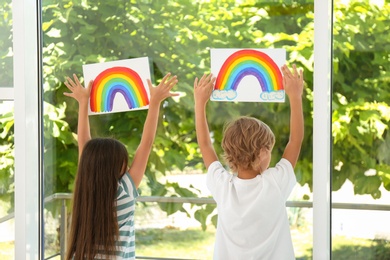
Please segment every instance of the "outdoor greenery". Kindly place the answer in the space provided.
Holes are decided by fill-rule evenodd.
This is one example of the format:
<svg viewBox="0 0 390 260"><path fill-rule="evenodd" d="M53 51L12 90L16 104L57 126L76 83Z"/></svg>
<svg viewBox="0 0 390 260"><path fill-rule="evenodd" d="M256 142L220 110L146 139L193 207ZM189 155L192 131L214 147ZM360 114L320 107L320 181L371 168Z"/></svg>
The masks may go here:
<svg viewBox="0 0 390 260"><path fill-rule="evenodd" d="M333 108L332 130L333 136L333 163L334 167L332 184L334 190L338 190L347 178L353 182L355 194L370 194L374 198L381 198L381 193L379 189L382 183L386 190L390 190L390 158L389 154L390 144L389 124L390 118L390 107L388 103L390 99L390 44L387 31L390 27L390 6L388 2L381 6L370 4L366 1L351 1L350 5L337 4L338 8L335 12L334 39Z"/></svg>
<svg viewBox="0 0 390 260"><path fill-rule="evenodd" d="M159 229L151 229L137 230L136 242L137 246L137 255L151 257L155 256L162 257L185 257L189 259L212 259L212 254L215 231L212 226L205 232L198 229L192 229L182 230L173 228ZM340 236L335 236L333 242L332 259L355 260L355 259L374 260L387 260L390 253L390 245L388 241L379 239L373 240L351 238ZM300 243L295 243L296 260L308 260L312 259L312 245L301 240L295 239ZM10 260L14 259L14 242L0 242L0 255L3 260ZM53 259L60 259L58 257Z"/></svg>
<svg viewBox="0 0 390 260"><path fill-rule="evenodd" d="M213 245L215 231L211 230L206 232L200 232L199 230L157 229L148 229L138 231L136 240L137 248L137 256L144 256L175 257L185 256L190 259L212 259ZM350 238L342 236L334 236L333 240L332 259L352 260L356 259L367 260L385 260L389 259L390 251L390 245L388 241L381 239L376 239L372 240L359 238ZM308 260L312 259L312 243L305 243L305 239L311 238L311 234L306 232L306 237L293 237L295 254L297 260Z"/></svg>
<svg viewBox="0 0 390 260"><path fill-rule="evenodd" d="M313 55L314 17L313 0L284 1L228 0L210 1L174 0L158 1L132 1L44 0L42 4L44 95L44 130L45 194L49 195L58 192L72 192L77 165L77 145L76 141L77 105L75 101L62 95L67 89L63 83L66 77L74 73L82 78L82 65L85 64L148 56L152 65L152 80L157 84L164 74L171 72L179 77L179 84L175 90L186 94L179 99L169 99L163 105L160 124L145 179L146 184L141 191L143 195L166 196L198 196L198 190L179 187L177 183L160 183L160 177L173 170L204 169L202 163L195 136L192 85L194 78L210 71L210 48L284 48L287 52L287 64L295 64L304 69L306 88L304 96L305 126L305 136L301 157L296 169L298 181L312 188L312 145ZM369 194L374 198L380 198L379 186L383 185L386 190L390 190L390 137L389 132L390 108L386 101L390 100L389 72L390 46L388 39L390 3L384 2L379 6L368 1L353 0L345 4L335 1L332 122L333 146L333 189L338 190L347 179L353 182L356 194ZM289 108L288 103L239 103L211 102L208 107L210 127L217 152L221 151L220 145L223 125L228 120L239 115L255 116L268 123L278 139L273 152L273 162L279 159L289 136ZM90 117L93 136L112 136L125 143L132 157L140 139L147 111L134 111ZM12 110L6 111L2 108L0 120L0 199L12 203L13 185L13 143L14 133ZM0 19L0 83L9 82L12 68L10 1L1 1L0 10L4 19ZM205 227L206 220L210 214L215 214L213 206L199 205L199 209L194 215ZM179 204L159 204L169 214L179 211L187 211ZM307 194L303 199L311 199Z"/></svg>

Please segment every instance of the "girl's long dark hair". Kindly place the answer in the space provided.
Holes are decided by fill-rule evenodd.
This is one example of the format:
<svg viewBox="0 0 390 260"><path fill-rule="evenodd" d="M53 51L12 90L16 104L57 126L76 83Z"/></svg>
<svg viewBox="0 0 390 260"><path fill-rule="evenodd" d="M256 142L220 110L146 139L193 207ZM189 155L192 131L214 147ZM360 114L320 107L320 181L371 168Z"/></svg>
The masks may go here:
<svg viewBox="0 0 390 260"><path fill-rule="evenodd" d="M75 184L73 198L73 207L67 253L67 259L92 259L98 254L110 255L114 256L116 246L115 242L119 235L116 210L116 197L118 182L122 175L125 171L128 164L128 154L124 145L115 139L107 138L95 138L86 143L80 158Z"/></svg>

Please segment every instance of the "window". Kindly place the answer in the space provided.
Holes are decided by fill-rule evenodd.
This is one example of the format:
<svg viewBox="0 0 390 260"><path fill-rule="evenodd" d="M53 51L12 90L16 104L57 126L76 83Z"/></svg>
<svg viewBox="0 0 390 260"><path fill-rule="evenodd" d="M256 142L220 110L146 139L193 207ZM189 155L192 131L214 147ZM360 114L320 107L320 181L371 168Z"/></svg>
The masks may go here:
<svg viewBox="0 0 390 260"><path fill-rule="evenodd" d="M389 255L390 249L388 242L390 235L388 221L390 214L388 203L390 196L390 173L389 146L390 142L389 129L389 116L390 108L388 103L390 91L388 75L389 71L389 47L387 33L389 18L390 7L389 3L382 1L335 1L334 5L333 78L333 112L332 119L333 151L332 198L333 202L332 219L332 255L334 259L345 259L349 255L364 259L384 259Z"/></svg>
<svg viewBox="0 0 390 260"><path fill-rule="evenodd" d="M179 83L175 90L185 94L178 99L169 99L164 103L154 148L149 160L148 171L140 189L142 196L137 205L137 255L148 257L182 257L180 246L186 250L186 245L180 245L177 238L182 235L201 242L196 250L211 256L216 209L204 186L204 172L194 134L192 86L194 78L210 70L210 48L286 48L288 62L304 68L306 85L304 109L305 115L306 136L297 170L298 184L287 205L297 258L310 259L312 246L312 203L313 132L312 127L313 93L313 1L302 1L298 3L245 1L199 1L195 4L189 1L129 1L129 3L84 1L55 3L42 0L44 124L45 259L63 254L65 229L77 166L77 148L75 136L77 119L77 103L61 94L67 90L63 83L65 77L75 73L82 78L82 65L92 63L148 56L151 63L152 81L157 84L165 73L170 72L178 75ZM388 252L389 231L384 221L389 218L389 208L386 204L389 197L389 121L388 52L387 35L389 4L384 1L351 1L334 1L332 99L332 186L333 192L332 227L332 254L335 259L353 255L368 259L375 259ZM14 97L13 58L11 28L12 16L10 1L2 1L0 7L4 19L0 20L0 94L1 122L0 147L2 154L0 188L1 224L14 229L12 224L13 200L13 154L12 109L17 107ZM208 109L210 126L217 149L219 153L223 123L238 115L250 115L258 117L269 124L277 137L272 164L277 160L288 137L288 105L272 103L224 103L210 102ZM140 138L146 111L131 111L90 117L93 136L113 136L124 143L132 156ZM12 239L10 243L0 241L1 258L12 257L13 245ZM170 250L162 255L158 241L169 241L173 235L173 243L163 244ZM195 252L185 251L188 258Z"/></svg>
<svg viewBox="0 0 390 260"><path fill-rule="evenodd" d="M309 1L300 4L260 3L253 1L204 1L197 2L185 1L142 1L123 3L108 1L97 4L93 1L64 2L54 5L49 1L42 1L45 108L45 197L61 193L71 193L77 166L77 148L74 136L77 122L77 103L61 94L67 90L63 83L65 77L74 73L82 79L82 65L92 63L140 57L149 57L152 67L152 81L156 84L168 72L178 75L179 83L175 90L185 93L180 99L169 99L164 103L158 131L145 178L140 188L141 196L188 197L196 198L210 195L205 191L204 170L195 139L192 89L194 78L210 71L210 48L286 48L288 64L295 63L304 69L307 85L305 96L306 137L297 171L299 184L291 199L299 201L311 202L312 172L311 108L313 59L313 3ZM146 216L153 217L148 223L137 223L137 256L163 257L161 251L152 253L162 235L167 239L179 231L181 222L194 223L184 231L193 234L193 230L201 231L202 225L209 233L194 232L192 240L204 235L210 255L212 251L213 223L216 213L214 204L197 204L162 202L156 203L146 202L137 204L137 214L146 221ZM257 117L268 123L277 137L272 163L276 163L282 152L288 138L289 108L287 103L240 103L210 102L208 118L217 151L221 152L220 146L223 124L236 115L249 115ZM90 117L93 136L113 136L125 144L132 155L139 142L146 111L131 111ZM293 203L289 209L298 256L311 255L311 209L297 207ZM61 201L56 207L46 204L46 258L59 250L60 244L58 237L58 217ZM175 245L165 256L170 257L184 257ZM156 227L165 227L166 233L155 231ZM143 243L147 245L147 251L141 251ZM198 182L198 186L185 184ZM186 246L187 256L191 254ZM162 216L168 220L161 221Z"/></svg>
<svg viewBox="0 0 390 260"><path fill-rule="evenodd" d="M14 259L14 253L15 230L14 221L14 141L13 137L14 129L13 124L14 120L13 113L14 104L13 99L13 63L12 40L12 18L11 1L6 1L2 0L0 3L0 12L4 18L0 20L0 159L0 235L0 259Z"/></svg>

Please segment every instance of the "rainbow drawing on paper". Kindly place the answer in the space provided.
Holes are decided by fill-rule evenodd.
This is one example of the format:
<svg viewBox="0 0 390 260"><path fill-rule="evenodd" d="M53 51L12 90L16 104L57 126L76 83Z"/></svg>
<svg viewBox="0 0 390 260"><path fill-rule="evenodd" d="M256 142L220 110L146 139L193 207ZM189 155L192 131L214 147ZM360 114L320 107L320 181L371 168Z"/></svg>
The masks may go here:
<svg viewBox="0 0 390 260"><path fill-rule="evenodd" d="M95 79L92 86L90 97L90 110L95 113L104 112L111 112L113 108L115 96L119 93L123 96L129 109L141 108L148 105L149 103L148 93L146 92L144 84L141 78L137 72L129 68L118 66L106 69L99 74Z"/></svg>
<svg viewBox="0 0 390 260"><path fill-rule="evenodd" d="M276 62L268 55L264 52L252 49L241 49L231 54L223 63L218 72L213 93L212 94L212 99L217 100L235 101L239 90L242 91L240 84L243 79L249 76L253 76L256 80L255 84L259 85L261 89L260 97L256 98L260 101L269 102L283 102L285 97L282 74ZM246 94L251 96L251 93Z"/></svg>

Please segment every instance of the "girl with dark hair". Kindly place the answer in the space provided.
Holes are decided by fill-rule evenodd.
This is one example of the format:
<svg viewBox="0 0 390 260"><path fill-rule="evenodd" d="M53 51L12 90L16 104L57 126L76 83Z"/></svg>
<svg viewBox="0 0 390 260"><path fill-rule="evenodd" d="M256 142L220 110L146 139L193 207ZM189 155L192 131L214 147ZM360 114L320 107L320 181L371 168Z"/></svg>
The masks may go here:
<svg viewBox="0 0 390 260"><path fill-rule="evenodd" d="M161 102L166 98L179 95L169 91L178 83L177 78L168 73L157 87L153 87L150 79L148 83L150 94L150 99L148 113L144 124L144 128L140 142L130 166L128 162L128 153L123 143L111 138L97 138L91 139L88 115L88 104L92 84L92 80L86 88L83 88L75 74L72 79L67 77L65 84L71 92L63 94L77 100L79 105L78 120L78 140L79 162L73 197L73 207L66 259L135 259L135 237L134 220L135 200L138 195L137 189L144 175L148 159L156 133Z"/></svg>

